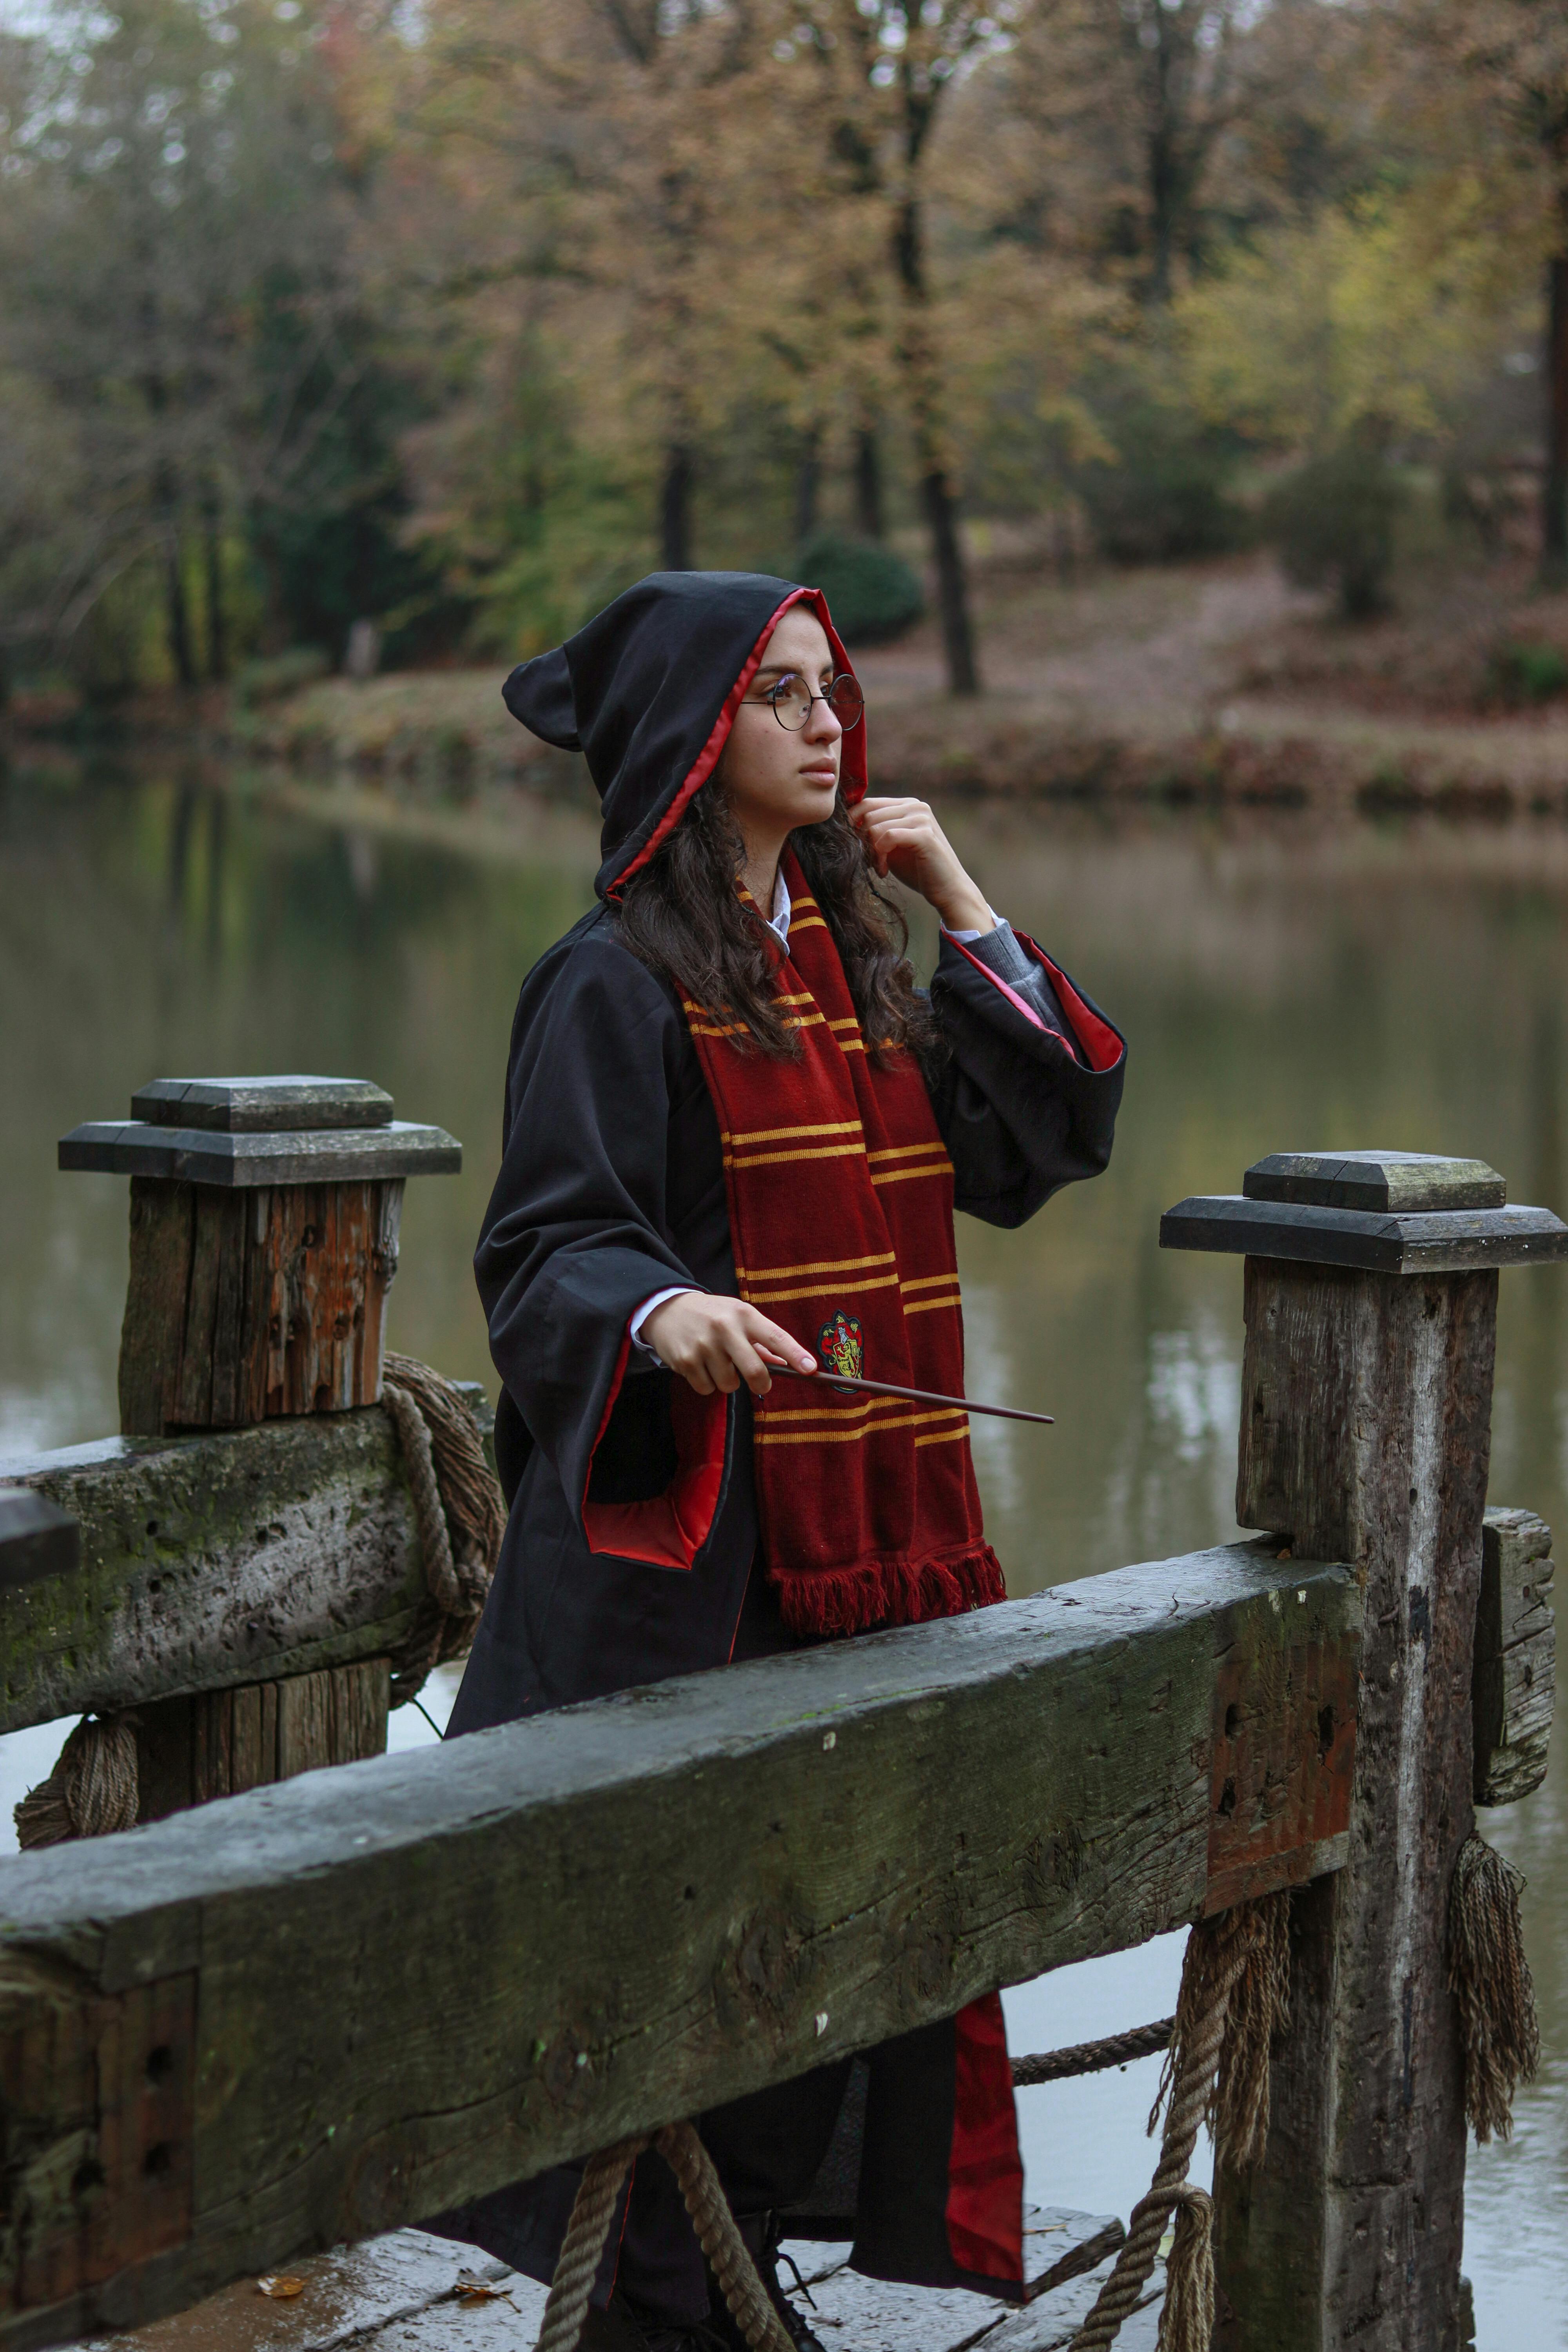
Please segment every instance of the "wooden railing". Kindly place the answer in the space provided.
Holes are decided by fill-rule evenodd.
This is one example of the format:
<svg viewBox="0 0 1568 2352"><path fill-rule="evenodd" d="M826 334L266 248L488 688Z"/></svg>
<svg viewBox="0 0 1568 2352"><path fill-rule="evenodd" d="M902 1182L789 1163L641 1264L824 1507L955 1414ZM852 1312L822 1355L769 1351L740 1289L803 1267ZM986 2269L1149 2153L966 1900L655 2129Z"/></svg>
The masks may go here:
<svg viewBox="0 0 1568 2352"><path fill-rule="evenodd" d="M1442 1943L1448 1873L1479 1797L1521 1794L1542 1769L1551 1675L1544 1530L1525 1513L1483 1515L1497 1264L1564 1253L1557 1220L1485 1198L1490 1171L1390 1160L1257 1171L1258 1198L1184 1203L1165 1223L1170 1244L1237 1248L1247 1255L1239 1517L1267 1538L1121 1570L969 1616L668 1683L425 1750L326 1769L0 1865L0 2346L45 2346L183 2306L241 2273L391 2227L942 2016L984 1990L1125 1946L1282 1885L1294 1887L1292 2023L1275 2058L1275 2122L1261 2173L1218 2189L1223 2342L1246 2347L1456 2344L1465 2127ZM420 1596L417 1537L384 1417L372 1406L191 1440L156 1437L29 1465L12 1584L0 1549L5 1727L79 1706L176 1708L196 1694L368 1665L395 1643Z"/></svg>

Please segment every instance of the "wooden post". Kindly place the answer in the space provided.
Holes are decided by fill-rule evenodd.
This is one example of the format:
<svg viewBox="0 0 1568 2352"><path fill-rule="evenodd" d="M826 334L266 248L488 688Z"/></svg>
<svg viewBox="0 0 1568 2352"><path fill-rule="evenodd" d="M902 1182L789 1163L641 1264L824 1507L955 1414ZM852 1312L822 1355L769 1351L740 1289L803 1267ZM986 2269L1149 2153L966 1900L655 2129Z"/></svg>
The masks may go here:
<svg viewBox="0 0 1568 2352"><path fill-rule="evenodd" d="M1366 1612L1348 1865L1293 1896L1291 2026L1275 2053L1271 2133L1258 2174L1215 2183L1222 2352L1458 2351L1465 2137L1459 2036L1445 1965L1449 1883L1459 1846L1473 1829L1471 1682L1488 1475L1498 1266L1568 1255L1568 1230L1547 1211L1506 1208L1501 1179L1480 1164L1394 1153L1273 1156L1248 1171L1243 1196L1184 1202L1162 1223L1163 1245L1245 1252L1245 1345L1237 1517L1300 1554L1345 1559L1363 1580Z"/></svg>
<svg viewBox="0 0 1568 2352"><path fill-rule="evenodd" d="M460 1147L441 1129L394 1121L392 1097L365 1081L293 1077L157 1081L133 1097L132 1121L79 1126L59 1144L60 1168L131 1173L131 1267L119 1368L122 1433L155 1436L374 1402L380 1397L384 1298L395 1273L403 1183L408 1174L452 1172L460 1167Z"/></svg>
<svg viewBox="0 0 1568 2352"><path fill-rule="evenodd" d="M139 1744L141 1821L147 1821L321 1766L353 1761L385 1751L389 1694L387 1659L380 1657L268 1682L195 1694L148 1707Z"/></svg>
<svg viewBox="0 0 1568 2352"><path fill-rule="evenodd" d="M395 1273L403 1185L408 1174L456 1172L461 1148L444 1130L394 1120L392 1097L365 1080L293 1076L155 1081L133 1097L130 1122L85 1124L60 1140L59 1166L131 1174L131 1267L118 1371L122 1435L156 1438L374 1404L381 1395L385 1297ZM384 1750L389 1665L382 1656L348 1667L157 1702L140 1710L139 1751L143 1820L310 1769Z"/></svg>

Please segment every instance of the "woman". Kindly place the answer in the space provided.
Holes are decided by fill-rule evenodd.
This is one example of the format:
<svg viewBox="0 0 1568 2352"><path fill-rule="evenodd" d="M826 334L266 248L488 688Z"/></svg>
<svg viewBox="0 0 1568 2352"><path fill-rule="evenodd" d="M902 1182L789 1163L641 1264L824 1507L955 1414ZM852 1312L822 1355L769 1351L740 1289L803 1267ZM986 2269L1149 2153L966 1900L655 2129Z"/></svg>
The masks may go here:
<svg viewBox="0 0 1568 2352"><path fill-rule="evenodd" d="M496 1443L510 1513L500 1563L451 1722L452 1734L805 1641L934 1618L1005 1597L1001 1571L984 1535L964 1415L773 1378L818 1362L950 1395L963 1391L952 1207L1009 1227L1107 1160L1122 1081L1123 1041L1040 950L996 919L923 803L868 798L860 694L820 593L758 574L668 573L630 589L563 647L519 667L504 688L508 708L539 737L584 754L605 810L597 904L528 975L512 1032L500 1170L475 1260L502 1390ZM1022 2179L998 2000L843 2063L706 2116L701 2127L794 2341L816 2344L772 2266L783 2209L826 2214L818 2174L848 2172L855 2219L824 2218L870 2275L1019 2295ZM652 2152L639 2159L595 2294L585 2345L682 2352L739 2341L708 2280L671 2174ZM441 2225L542 2280L552 2273L578 2176L564 2167L445 2217ZM926 897L944 928L930 998L912 987L887 876Z"/></svg>

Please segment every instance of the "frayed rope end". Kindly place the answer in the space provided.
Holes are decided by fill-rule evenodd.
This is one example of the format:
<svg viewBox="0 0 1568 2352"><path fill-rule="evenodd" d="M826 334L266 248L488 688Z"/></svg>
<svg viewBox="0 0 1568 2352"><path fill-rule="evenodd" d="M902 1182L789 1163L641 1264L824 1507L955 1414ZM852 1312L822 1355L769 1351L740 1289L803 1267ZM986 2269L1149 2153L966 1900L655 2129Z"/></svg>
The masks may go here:
<svg viewBox="0 0 1568 2352"><path fill-rule="evenodd" d="M1519 2082L1533 2080L1540 2062L1540 2032L1532 1979L1524 1951L1519 1899L1525 1883L1521 1874L1474 1832L1460 1849L1450 1890L1448 1929L1448 1985L1458 2005L1465 2068L1465 2112L1479 2143L1510 2137L1513 2098Z"/></svg>

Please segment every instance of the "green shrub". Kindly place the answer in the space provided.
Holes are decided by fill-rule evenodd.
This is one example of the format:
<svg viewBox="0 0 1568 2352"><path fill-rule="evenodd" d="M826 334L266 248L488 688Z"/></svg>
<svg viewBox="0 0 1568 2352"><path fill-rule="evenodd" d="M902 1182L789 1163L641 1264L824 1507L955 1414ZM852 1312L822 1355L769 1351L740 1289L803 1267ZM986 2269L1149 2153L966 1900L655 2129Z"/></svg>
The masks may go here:
<svg viewBox="0 0 1568 2352"><path fill-rule="evenodd" d="M1289 577L1300 586L1335 586L1342 614L1349 620L1365 619L1384 609L1399 517L1406 499L1379 446L1355 438L1306 460L1272 491L1264 507L1264 536L1277 547Z"/></svg>
<svg viewBox="0 0 1568 2352"><path fill-rule="evenodd" d="M836 628L847 646L868 646L893 641L921 618L925 605L921 581L910 565L893 552L875 543L825 531L816 534L800 551L796 572L803 583L821 590L827 601Z"/></svg>
<svg viewBox="0 0 1568 2352"><path fill-rule="evenodd" d="M1117 562L1153 562L1183 560L1226 551L1246 536L1247 519L1228 488L1238 456L1233 436L1205 425L1188 410L1159 398L1134 380L1112 379L1090 389L1089 404L1096 421L1114 452L1114 459L1098 459L1078 466L1072 477L1101 551Z"/></svg>
<svg viewBox="0 0 1568 2352"><path fill-rule="evenodd" d="M329 672L331 666L326 654L315 646L295 646L273 657L256 659L243 666L236 674L233 690L235 702L240 709L252 709L268 702L284 698Z"/></svg>
<svg viewBox="0 0 1568 2352"><path fill-rule="evenodd" d="M1568 655L1553 644L1504 643L1493 650L1488 667L1487 699L1515 705L1537 704L1551 700L1568 691Z"/></svg>

